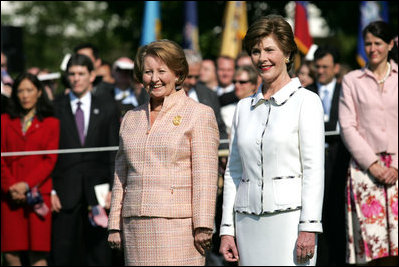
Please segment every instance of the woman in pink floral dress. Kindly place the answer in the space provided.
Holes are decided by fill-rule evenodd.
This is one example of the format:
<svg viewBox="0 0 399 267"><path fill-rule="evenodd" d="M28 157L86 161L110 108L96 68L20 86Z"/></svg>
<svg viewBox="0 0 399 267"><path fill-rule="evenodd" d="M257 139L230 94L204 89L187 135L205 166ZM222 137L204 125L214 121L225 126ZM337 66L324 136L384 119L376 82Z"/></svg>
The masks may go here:
<svg viewBox="0 0 399 267"><path fill-rule="evenodd" d="M392 265L398 262L398 99L398 70L397 59L392 52L398 52L393 40L394 35L384 21L371 22L364 30L363 34L368 63L365 68L353 71L344 76L339 105L339 118L342 139L350 152L352 157L348 172L346 201L347 213L347 263L354 264L383 264Z"/></svg>

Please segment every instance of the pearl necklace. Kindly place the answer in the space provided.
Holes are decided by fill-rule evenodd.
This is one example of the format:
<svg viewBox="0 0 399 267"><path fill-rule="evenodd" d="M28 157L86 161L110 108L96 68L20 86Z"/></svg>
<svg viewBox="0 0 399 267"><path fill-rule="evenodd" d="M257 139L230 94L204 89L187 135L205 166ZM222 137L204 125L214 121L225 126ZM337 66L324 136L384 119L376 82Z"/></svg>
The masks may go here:
<svg viewBox="0 0 399 267"><path fill-rule="evenodd" d="M387 71L383 79L377 81L379 85L380 84L383 84L385 82L389 75L391 70L391 66L389 62L387 62Z"/></svg>

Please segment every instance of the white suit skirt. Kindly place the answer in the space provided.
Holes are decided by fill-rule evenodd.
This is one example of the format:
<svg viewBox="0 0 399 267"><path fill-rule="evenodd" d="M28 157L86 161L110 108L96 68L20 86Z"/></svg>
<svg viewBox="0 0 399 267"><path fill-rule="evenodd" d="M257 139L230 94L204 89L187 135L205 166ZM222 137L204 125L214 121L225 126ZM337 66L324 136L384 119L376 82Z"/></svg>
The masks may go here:
<svg viewBox="0 0 399 267"><path fill-rule="evenodd" d="M260 215L262 216L247 214L235 213L236 227L236 238L239 254L239 266L315 266L316 261L317 241L317 234L316 238L315 256L304 264L298 264L296 260L296 242L298 235L298 229L300 214L300 210L284 212L279 213Z"/></svg>

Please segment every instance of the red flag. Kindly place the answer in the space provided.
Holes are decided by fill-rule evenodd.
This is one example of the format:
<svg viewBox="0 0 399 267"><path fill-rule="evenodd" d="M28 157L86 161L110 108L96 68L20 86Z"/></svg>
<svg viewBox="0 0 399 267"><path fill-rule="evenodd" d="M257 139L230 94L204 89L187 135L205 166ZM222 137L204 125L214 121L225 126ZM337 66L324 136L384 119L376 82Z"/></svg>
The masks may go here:
<svg viewBox="0 0 399 267"><path fill-rule="evenodd" d="M307 6L307 1L296 1L295 14L295 27L294 34L296 43L301 53L305 55L308 53L309 49L313 43L313 40L310 34L309 29L308 22L306 4Z"/></svg>

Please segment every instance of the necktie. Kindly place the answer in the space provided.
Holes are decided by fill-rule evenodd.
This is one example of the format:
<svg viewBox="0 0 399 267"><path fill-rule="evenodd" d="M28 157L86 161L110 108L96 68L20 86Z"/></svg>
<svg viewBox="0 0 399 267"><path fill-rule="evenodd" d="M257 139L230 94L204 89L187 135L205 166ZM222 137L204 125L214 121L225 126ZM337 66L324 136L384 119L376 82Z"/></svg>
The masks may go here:
<svg viewBox="0 0 399 267"><path fill-rule="evenodd" d="M323 90L323 95L322 102L324 110L324 114L326 115L330 114L329 113L331 102L329 96L329 92L327 88L325 87Z"/></svg>
<svg viewBox="0 0 399 267"><path fill-rule="evenodd" d="M84 133L84 114L82 109L81 108L81 104L83 104L79 101L78 103L77 101L77 109L75 113L75 119L77 127L80 140L82 145L84 145L85 136Z"/></svg>

